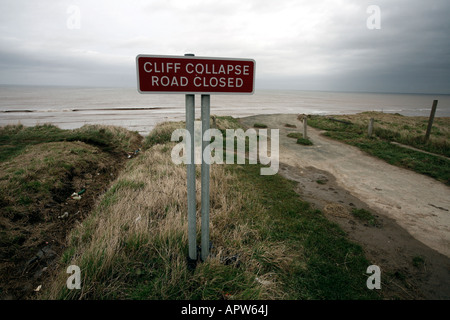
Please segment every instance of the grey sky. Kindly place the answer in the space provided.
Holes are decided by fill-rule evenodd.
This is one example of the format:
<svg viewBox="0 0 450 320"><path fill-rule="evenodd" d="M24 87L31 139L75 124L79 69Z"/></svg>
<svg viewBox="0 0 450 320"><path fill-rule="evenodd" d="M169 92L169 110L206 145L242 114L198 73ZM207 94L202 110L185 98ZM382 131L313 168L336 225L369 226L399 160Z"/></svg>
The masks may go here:
<svg viewBox="0 0 450 320"><path fill-rule="evenodd" d="M450 93L450 1L446 0L275 0L196 0L147 1L27 0L0 0L0 83L7 84L85 85L92 86L136 86L135 59L137 54L182 55L191 51L198 56L248 58L256 59L256 87L279 89L438 93ZM369 4L380 7L381 29L370 30L367 26Z"/></svg>

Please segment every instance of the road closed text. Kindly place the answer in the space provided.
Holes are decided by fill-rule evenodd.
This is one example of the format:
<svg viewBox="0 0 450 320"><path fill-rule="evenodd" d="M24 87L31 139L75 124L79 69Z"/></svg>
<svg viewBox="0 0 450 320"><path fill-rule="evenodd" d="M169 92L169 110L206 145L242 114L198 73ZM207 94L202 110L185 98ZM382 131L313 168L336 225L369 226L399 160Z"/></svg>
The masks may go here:
<svg viewBox="0 0 450 320"><path fill-rule="evenodd" d="M217 67L215 64L203 63L186 63L184 71L189 74L195 74L195 77L192 78L192 82L195 87L219 87L223 88L228 87L242 87L243 83L243 79L239 77L240 75L249 76L249 65L227 65L221 64ZM181 63L165 62L146 62L144 65L144 71L151 74L151 82L153 87L157 87L159 86L166 87L170 86L175 87L187 87L189 84L189 77L177 75L182 67ZM175 74L170 76L164 74L169 72ZM229 77L222 77L219 75L226 75ZM205 77L205 75L214 75L212 76Z"/></svg>

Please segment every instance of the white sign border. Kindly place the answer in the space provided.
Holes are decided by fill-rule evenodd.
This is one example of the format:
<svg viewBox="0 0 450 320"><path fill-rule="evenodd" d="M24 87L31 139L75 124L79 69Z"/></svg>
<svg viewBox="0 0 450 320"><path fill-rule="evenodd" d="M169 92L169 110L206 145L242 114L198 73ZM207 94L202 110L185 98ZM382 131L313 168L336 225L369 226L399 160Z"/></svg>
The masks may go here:
<svg viewBox="0 0 450 320"><path fill-rule="evenodd" d="M160 55L140 54L136 56L136 65L137 87L137 91L141 94L189 94L212 95L253 95L255 92L256 65L256 61L253 59L217 57L193 56ZM189 59L212 60L239 61L253 62L253 83L252 92L208 92L186 91L175 92L161 91L140 91L139 70L139 66L138 61L140 57L145 58L145 57L152 58L176 58Z"/></svg>

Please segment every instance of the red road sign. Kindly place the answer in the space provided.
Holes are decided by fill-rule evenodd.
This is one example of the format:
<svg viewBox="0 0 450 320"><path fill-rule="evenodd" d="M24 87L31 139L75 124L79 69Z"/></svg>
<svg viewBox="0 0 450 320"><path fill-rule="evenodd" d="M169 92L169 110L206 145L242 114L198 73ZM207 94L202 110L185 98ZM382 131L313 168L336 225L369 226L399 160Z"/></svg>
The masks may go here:
<svg viewBox="0 0 450 320"><path fill-rule="evenodd" d="M173 93L196 94L254 94L255 61L251 59L216 58L189 56L168 56L146 55L137 55L136 60L138 92L143 93Z"/></svg>

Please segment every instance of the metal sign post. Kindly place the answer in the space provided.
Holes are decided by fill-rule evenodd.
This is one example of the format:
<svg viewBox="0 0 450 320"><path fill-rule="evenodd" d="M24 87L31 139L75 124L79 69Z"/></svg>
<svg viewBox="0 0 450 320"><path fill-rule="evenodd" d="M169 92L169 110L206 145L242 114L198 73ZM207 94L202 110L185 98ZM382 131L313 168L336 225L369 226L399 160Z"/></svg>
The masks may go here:
<svg viewBox="0 0 450 320"><path fill-rule="evenodd" d="M210 142L210 135L205 135L205 132L210 129L210 95L201 95L201 110L202 132L202 153L201 176L201 258L204 262L209 255L209 248L210 244L209 239L209 227L210 191L210 154L205 155L204 151Z"/></svg>
<svg viewBox="0 0 450 320"><path fill-rule="evenodd" d="M193 54L186 54L183 56L137 55L136 60L136 65L138 92L160 94L166 93L185 94L186 120L186 129L190 134L189 148L190 154L187 163L188 238L189 254L189 261L195 263L197 259L196 226L196 217L195 144L195 94L201 94L202 147L201 180L201 260L205 261L210 253L209 229L210 213L210 154L204 154L204 150L210 143L210 136L205 134L210 128L210 94L253 94L255 78L255 61L251 59L197 57Z"/></svg>
<svg viewBox="0 0 450 320"><path fill-rule="evenodd" d="M196 230L196 192L195 169L195 147L194 142L195 104L195 95L191 94L186 94L185 98L186 118L186 129L190 135L190 152L189 154L190 158L187 165L187 194L188 216L188 236L189 258L193 261L197 260ZM184 56L193 56L193 54L187 54Z"/></svg>

